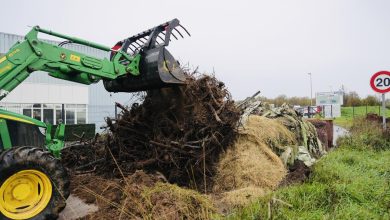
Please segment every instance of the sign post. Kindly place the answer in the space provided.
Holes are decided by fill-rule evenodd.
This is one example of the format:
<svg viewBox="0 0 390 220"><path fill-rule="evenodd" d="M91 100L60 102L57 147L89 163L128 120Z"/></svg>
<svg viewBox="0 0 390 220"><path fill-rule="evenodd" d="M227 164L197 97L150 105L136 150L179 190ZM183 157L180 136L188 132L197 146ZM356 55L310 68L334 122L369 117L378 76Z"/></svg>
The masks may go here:
<svg viewBox="0 0 390 220"><path fill-rule="evenodd" d="M382 121L383 125L383 129L386 130L386 124L387 126L386 121L386 113L385 98L385 93L382 93L382 109L383 119Z"/></svg>
<svg viewBox="0 0 390 220"><path fill-rule="evenodd" d="M370 84L373 90L377 92L382 94L382 113L383 117L382 121L383 125L383 129L386 130L387 127L386 122L386 109L385 98L385 94L390 91L390 72L388 71L380 71L376 73L371 77Z"/></svg>

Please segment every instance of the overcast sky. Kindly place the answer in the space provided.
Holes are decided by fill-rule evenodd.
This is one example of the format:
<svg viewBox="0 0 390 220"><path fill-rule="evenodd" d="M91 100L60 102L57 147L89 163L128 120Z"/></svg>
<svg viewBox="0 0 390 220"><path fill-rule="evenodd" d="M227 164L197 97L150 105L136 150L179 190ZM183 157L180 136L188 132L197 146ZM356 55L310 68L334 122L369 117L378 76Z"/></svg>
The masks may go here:
<svg viewBox="0 0 390 220"><path fill-rule="evenodd" d="M62 33L83 38L109 46L114 45L117 41L174 18L178 18L191 33L192 37L172 42L168 48L175 57L183 63L189 62L191 66L198 67L203 72L215 72L217 77L227 85L234 98L239 99L252 95L255 91L260 90L264 96L274 97L280 94L291 96L310 96L309 71L313 77L313 93L339 89L343 84L348 91L356 91L362 96L374 94L369 85L370 76L380 70L390 70L390 1L370 0L336 0L316 1L312 0L226 1L198 0L194 1L174 0L123 1L39 0L6 0L2 4L0 32L24 35L29 31L30 27L36 25Z"/></svg>

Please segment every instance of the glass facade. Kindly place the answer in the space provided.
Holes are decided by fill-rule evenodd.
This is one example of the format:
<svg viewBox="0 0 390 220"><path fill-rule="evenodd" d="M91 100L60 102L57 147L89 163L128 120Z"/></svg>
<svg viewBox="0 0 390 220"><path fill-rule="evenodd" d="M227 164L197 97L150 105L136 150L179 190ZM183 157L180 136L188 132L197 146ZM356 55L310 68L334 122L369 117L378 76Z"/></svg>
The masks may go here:
<svg viewBox="0 0 390 220"><path fill-rule="evenodd" d="M88 111L88 106L85 104L64 104L65 114L62 114L62 104L21 104L1 103L0 108L10 111L25 115L47 123L53 124L57 124L61 121L64 115L65 120L65 124L84 124L88 123L87 113Z"/></svg>

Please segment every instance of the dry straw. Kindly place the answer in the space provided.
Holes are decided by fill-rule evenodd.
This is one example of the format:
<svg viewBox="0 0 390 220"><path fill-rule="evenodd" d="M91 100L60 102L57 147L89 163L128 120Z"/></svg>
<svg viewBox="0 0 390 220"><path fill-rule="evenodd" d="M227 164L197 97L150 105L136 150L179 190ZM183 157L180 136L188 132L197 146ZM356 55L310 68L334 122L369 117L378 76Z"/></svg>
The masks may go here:
<svg viewBox="0 0 390 220"><path fill-rule="evenodd" d="M222 155L218 164L217 165L217 173L215 180L214 191L219 192L228 191L248 187L259 187L264 190L275 189L286 175L287 171L282 161L271 149L267 144L271 137L279 139L272 143L286 142L286 143L294 141L292 134L289 133L282 129L283 126L278 129L270 128L269 132L265 128L273 121L259 116L250 116L247 124L244 130L240 131L238 138L234 145L230 148ZM263 123L264 121L268 124Z"/></svg>

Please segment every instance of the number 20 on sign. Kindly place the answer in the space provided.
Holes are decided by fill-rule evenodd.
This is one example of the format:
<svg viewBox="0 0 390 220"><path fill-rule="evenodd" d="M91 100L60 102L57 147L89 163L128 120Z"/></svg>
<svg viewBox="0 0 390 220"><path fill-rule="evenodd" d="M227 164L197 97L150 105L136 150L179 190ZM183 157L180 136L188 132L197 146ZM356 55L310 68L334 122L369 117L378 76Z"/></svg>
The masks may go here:
<svg viewBox="0 0 390 220"><path fill-rule="evenodd" d="M388 71L380 71L376 73L371 77L370 84L373 90L379 93L385 93L390 92L390 72Z"/></svg>

